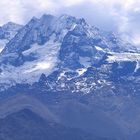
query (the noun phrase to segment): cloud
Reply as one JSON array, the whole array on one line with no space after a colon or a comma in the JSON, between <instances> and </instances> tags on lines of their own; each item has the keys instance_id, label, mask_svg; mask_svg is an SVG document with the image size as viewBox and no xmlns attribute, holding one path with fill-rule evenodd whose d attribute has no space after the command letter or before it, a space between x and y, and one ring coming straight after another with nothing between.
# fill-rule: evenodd
<instances>
[{"instance_id":1,"label":"cloud","mask_svg":"<svg viewBox=\"0 0 140 140\"><path fill-rule=\"evenodd\" d=\"M66 14L70 14L74 16L80 17L84 17L90 24L95 25L105 30L113 30L114 32L118 32L124 35L123 36L123 37L127 37L130 41L130 39L136 44L140 44L140 27L139 29L140 21L140 1L138 0L2 0L4 1L0 1L0 7L1 11L0 18L0 23L1 25L9 21L12 21L17 23L24 24L32 17L34 16L39 17L43 14L46 13L58 15L66 13Z\"/></svg>"},{"instance_id":2,"label":"cloud","mask_svg":"<svg viewBox=\"0 0 140 140\"><path fill-rule=\"evenodd\" d=\"M126 3L124 5L122 4L120 9L115 12L117 21L118 27L118 32L123 34L125 38L125 34L126 36L126 37L136 45L140 45L140 27L139 29L140 21L140 1L138 0L129 0L128 3L124 0Z\"/></svg>"}]
</instances>

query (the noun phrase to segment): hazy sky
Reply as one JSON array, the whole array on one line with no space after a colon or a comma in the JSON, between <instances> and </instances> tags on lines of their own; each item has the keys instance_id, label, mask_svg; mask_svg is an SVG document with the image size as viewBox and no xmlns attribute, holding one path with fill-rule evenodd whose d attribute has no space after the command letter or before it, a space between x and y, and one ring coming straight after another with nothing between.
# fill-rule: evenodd
<instances>
[{"instance_id":1,"label":"hazy sky","mask_svg":"<svg viewBox=\"0 0 140 140\"><path fill-rule=\"evenodd\" d=\"M123 33L124 37L128 37L128 39L132 39L132 41L136 44L140 44L140 0L1 0L0 3L0 23L1 25L9 21L12 21L17 23L24 24L33 16L39 17L43 14L45 13L57 15L64 14L68 14L79 17L83 17L91 24L99 27L105 30L111 30L116 32Z\"/></svg>"}]
</instances>

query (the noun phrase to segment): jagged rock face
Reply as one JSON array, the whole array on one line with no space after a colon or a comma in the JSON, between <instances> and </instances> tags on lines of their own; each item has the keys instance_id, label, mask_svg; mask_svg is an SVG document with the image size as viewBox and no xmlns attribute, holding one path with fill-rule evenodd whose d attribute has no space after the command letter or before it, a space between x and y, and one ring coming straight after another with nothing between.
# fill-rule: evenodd
<instances>
[{"instance_id":1,"label":"jagged rock face","mask_svg":"<svg viewBox=\"0 0 140 140\"><path fill-rule=\"evenodd\" d=\"M9 22L8 23L4 25L1 27L0 28L0 39L4 39L11 40L17 33L22 27L22 26L15 23Z\"/></svg>"},{"instance_id":2,"label":"jagged rock face","mask_svg":"<svg viewBox=\"0 0 140 140\"><path fill-rule=\"evenodd\" d=\"M4 25L1 27L0 28L0 52L4 49L6 45L17 33L22 27L23 26L10 22L8 22L8 23Z\"/></svg>"},{"instance_id":3,"label":"jagged rock face","mask_svg":"<svg viewBox=\"0 0 140 140\"><path fill-rule=\"evenodd\" d=\"M55 71L60 74L53 79L54 84L60 76L65 77L65 81L73 80L80 77L91 67L95 68L98 72L99 77L97 78L102 81L106 81L107 77L111 80L116 80L120 79L125 76L139 77L139 66L140 54L135 52L138 50L132 45L124 41L113 33L109 33L102 31L95 27L88 25L84 19L78 19L72 16L64 15L59 17L55 17L51 15L43 15L40 19L32 18L23 28L19 30L15 37L11 39L4 49L1 54L0 60L1 68L0 82L2 86L5 85L9 86L11 81L12 85L19 83L28 83L32 84L38 81L42 73L48 76ZM7 75L11 75L11 71L15 71L10 78L8 81ZM9 29L9 25L5 25L4 29ZM17 73L23 73L22 77ZM86 85L86 81L82 84ZM17 29L14 25L11 25L16 28L12 29ZM66 78L64 75L67 74ZM76 81L74 80L73 83Z\"/></svg>"},{"instance_id":4,"label":"jagged rock face","mask_svg":"<svg viewBox=\"0 0 140 140\"><path fill-rule=\"evenodd\" d=\"M24 27L20 31L16 36L16 37L11 40L7 45L4 51L3 52L3 53L7 52L8 53L16 52L20 53L25 50L29 49L31 44L33 44L35 42L39 44L43 44L48 37L46 36L49 36L48 28L49 24L50 21L50 24L53 19L53 17L49 16L47 17L43 17L39 22L39 20L35 18L31 19L31 21ZM10 47L8 46L12 46L12 48ZM48 34L46 34L47 32Z\"/></svg>"},{"instance_id":5,"label":"jagged rock face","mask_svg":"<svg viewBox=\"0 0 140 140\"><path fill-rule=\"evenodd\" d=\"M76 22L76 19L72 17L63 17L57 18L53 16L49 15L43 15L40 19L34 18L32 18L30 22L24 27L20 31L12 41L8 43L4 51L3 50L4 55L6 53L14 53L16 52L21 53L26 50L28 50L31 46L32 44L36 43L40 45L42 45L46 43L46 42L51 40L52 41L61 41L61 37L63 39L64 36L68 29L69 30L70 30L75 22ZM54 36L52 40L51 36ZM12 49L11 47L12 45Z\"/></svg>"}]
</instances>

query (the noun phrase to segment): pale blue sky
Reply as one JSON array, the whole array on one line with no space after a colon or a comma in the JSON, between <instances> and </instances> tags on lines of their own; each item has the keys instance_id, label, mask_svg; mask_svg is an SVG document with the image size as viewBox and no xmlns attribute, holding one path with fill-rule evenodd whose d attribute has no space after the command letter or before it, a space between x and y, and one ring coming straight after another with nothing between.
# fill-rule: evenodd
<instances>
[{"instance_id":1,"label":"pale blue sky","mask_svg":"<svg viewBox=\"0 0 140 140\"><path fill-rule=\"evenodd\" d=\"M121 33L123 34L126 39L127 36L129 40L131 39L136 45L140 44L140 0L2 0L4 1L0 1L0 7L1 11L0 18L0 23L1 25L9 21L12 21L20 24L24 24L33 16L39 17L43 14L45 13L57 15L64 14L68 14L79 17L83 17L91 24L99 27L105 30L110 30Z\"/></svg>"}]
</instances>

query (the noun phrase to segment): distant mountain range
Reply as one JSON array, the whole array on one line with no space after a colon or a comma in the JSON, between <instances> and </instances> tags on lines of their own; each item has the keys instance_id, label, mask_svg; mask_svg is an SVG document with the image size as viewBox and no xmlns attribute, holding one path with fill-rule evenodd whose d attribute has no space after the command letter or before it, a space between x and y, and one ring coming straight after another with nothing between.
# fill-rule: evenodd
<instances>
[{"instance_id":1,"label":"distant mountain range","mask_svg":"<svg viewBox=\"0 0 140 140\"><path fill-rule=\"evenodd\" d=\"M42 128L49 130L45 136L44 132L38 134L44 136L40 137L42 140L54 131L61 138L67 140L69 139L74 140L98 140L102 139L113 140L138 140L140 133L139 119L140 113L140 101L139 97L140 89L140 53L139 49L119 36L112 32L108 32L101 30L94 26L89 25L84 19L80 19L67 15L56 17L52 15L44 15L40 18L33 18L24 26L10 22L0 27L0 100L4 105L8 99L8 104L14 98L10 96L19 96L14 104L18 101L23 94L28 94L25 96L33 96L39 101L35 103L35 106L41 102L44 106L48 107L51 114L57 119L52 122L59 126L55 128L50 126L46 121ZM14 118L18 116L26 116L20 119L24 121L32 116L35 116L35 121L39 119L37 114L31 109L34 105L29 103L26 104L32 107L25 107L27 106L18 109L15 113L11 112L12 108L11 106L9 110L10 114L6 114L3 119L0 120L0 124L7 120L5 131L0 126L0 133L6 133L7 130L10 136L11 133L9 128L11 124L10 117ZM27 121L28 125L32 127L34 126L34 122L31 123ZM73 131L78 127L77 134ZM57 140L56 138L50 137L51 140ZM41 124L40 125L45 122L41 118ZM61 134L59 128L65 133ZM21 104L19 102L14 109ZM17 122L20 126L22 126L21 122ZM4 111L5 106L0 108ZM86 138L88 134L92 137ZM9 140L8 135L6 139L2 140ZM30 138L31 140L35 140L35 138ZM4 116L2 112L0 116ZM19 131L21 134L23 131Z\"/></svg>"}]
</instances>

